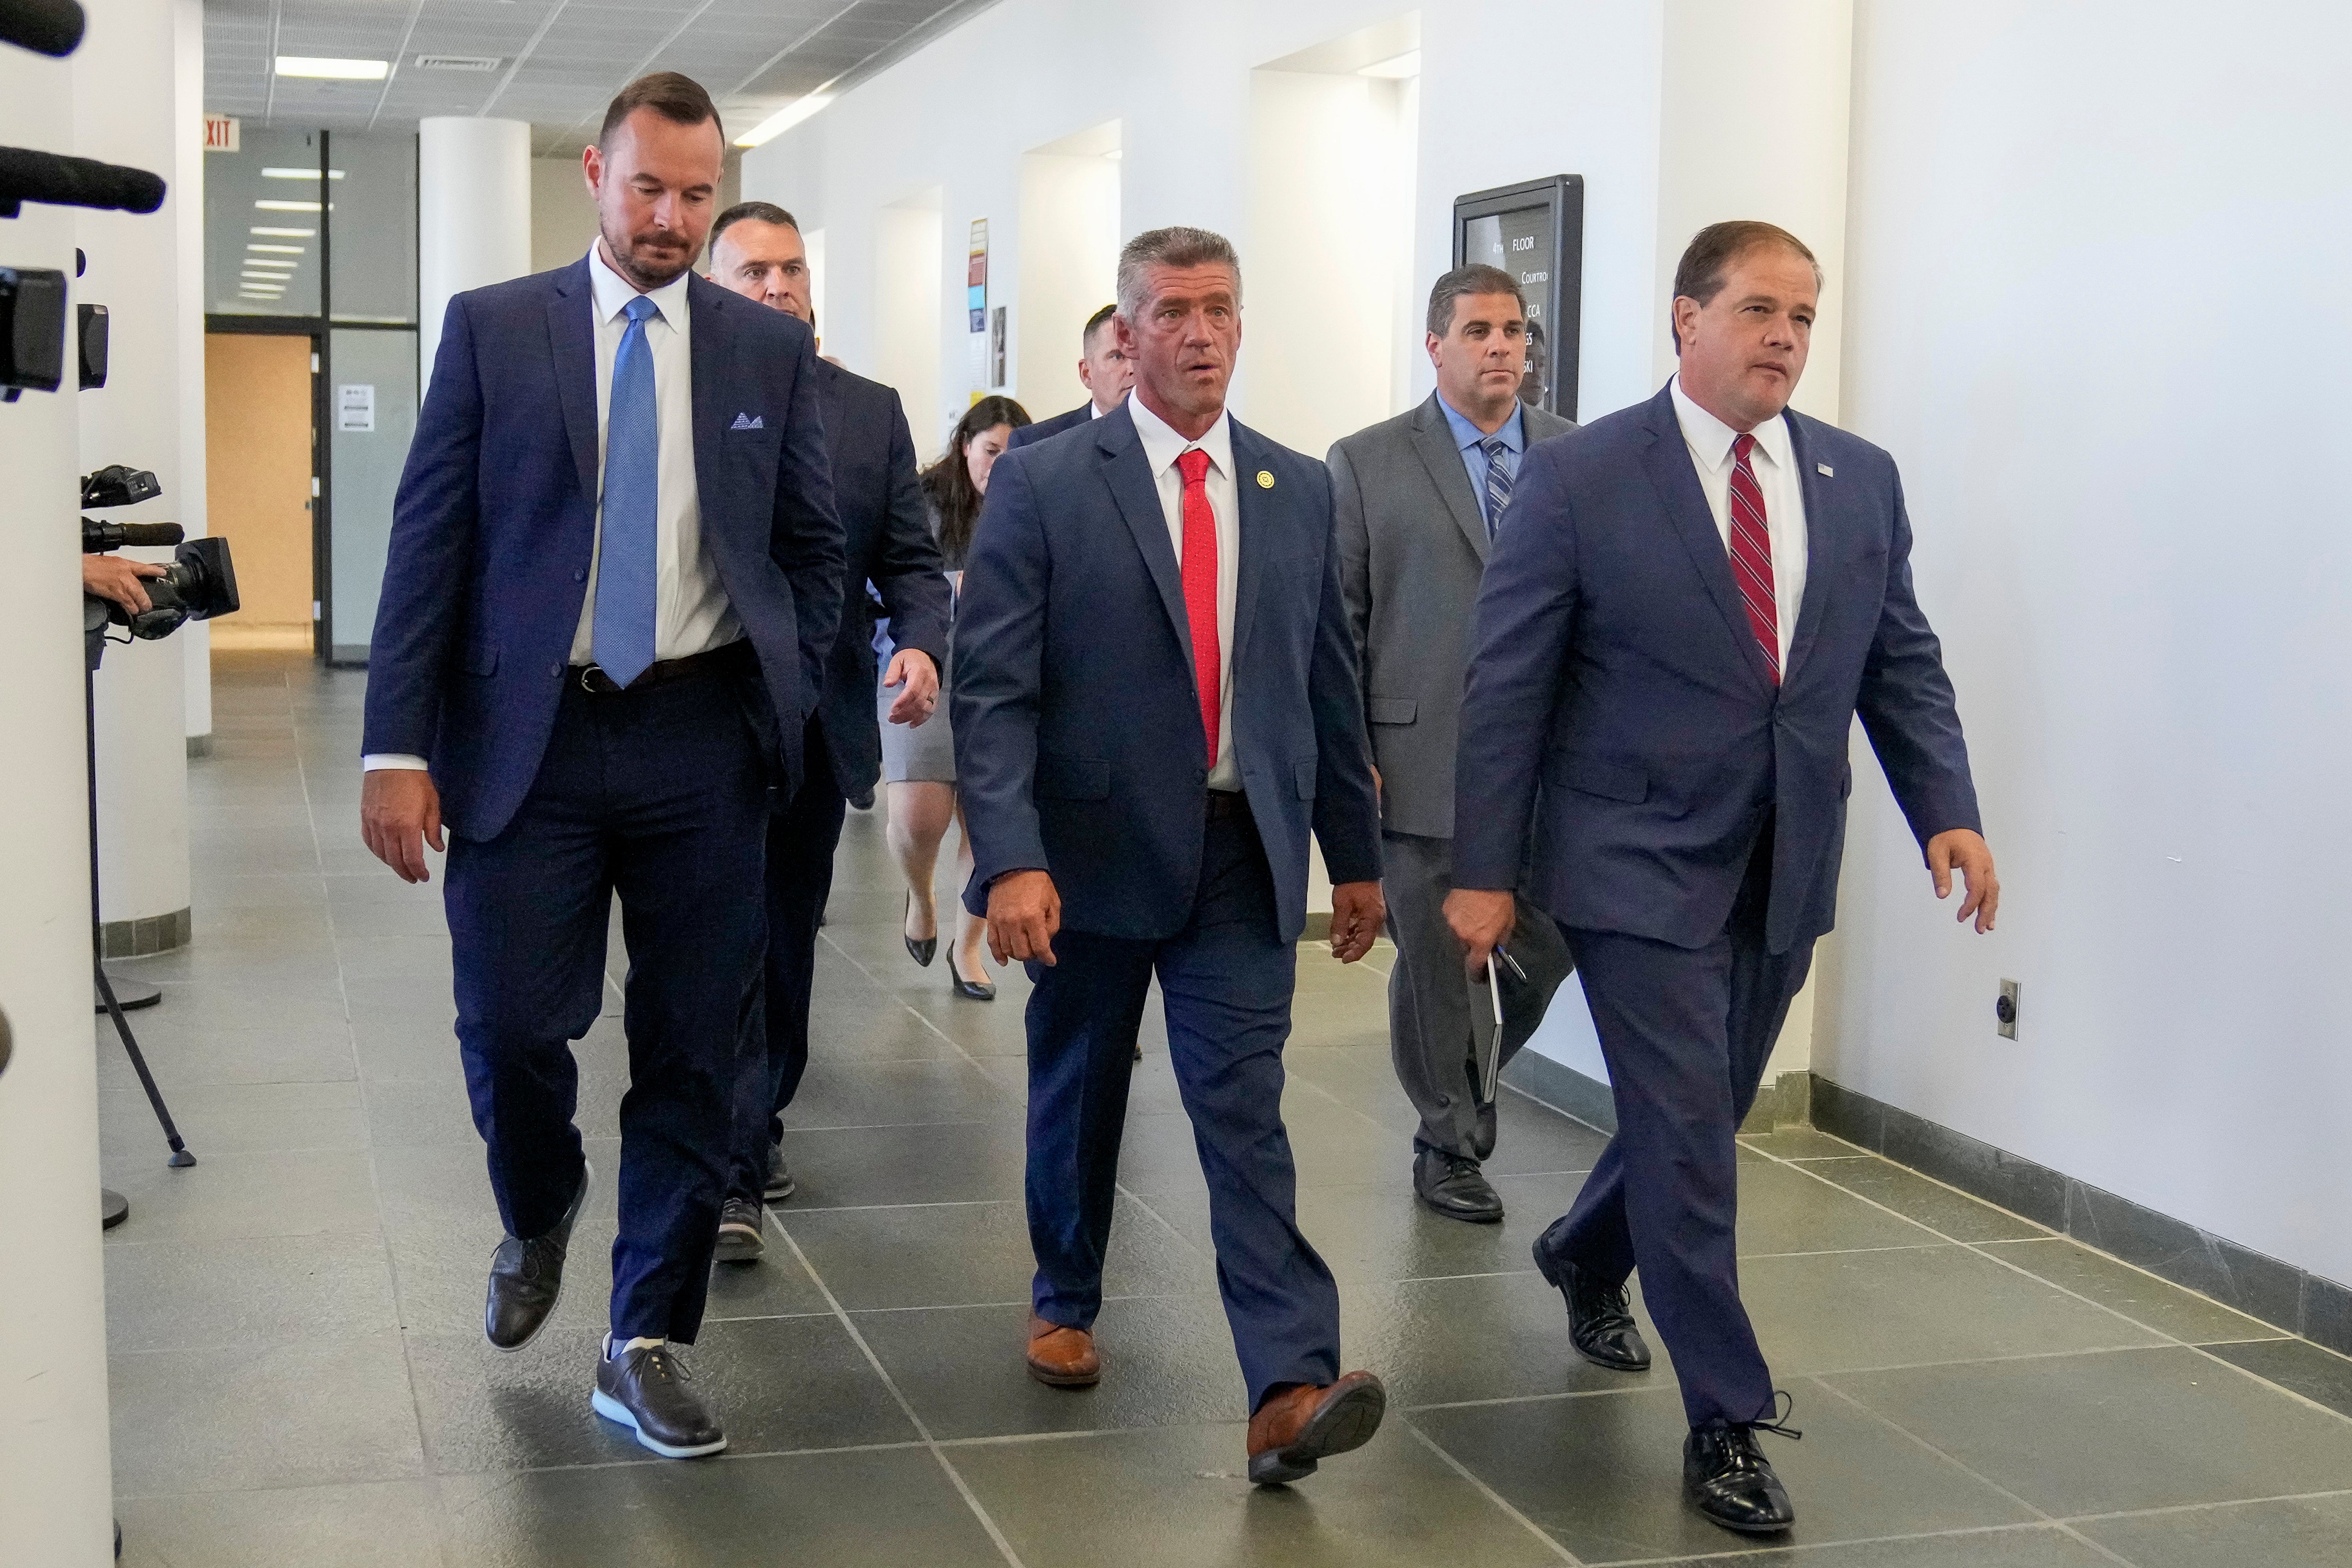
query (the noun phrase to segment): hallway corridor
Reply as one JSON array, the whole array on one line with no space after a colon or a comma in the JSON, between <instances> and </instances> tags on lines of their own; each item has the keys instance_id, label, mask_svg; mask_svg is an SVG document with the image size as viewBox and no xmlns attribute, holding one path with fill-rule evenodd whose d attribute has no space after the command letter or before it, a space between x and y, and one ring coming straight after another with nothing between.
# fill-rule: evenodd
<instances>
[{"instance_id":1,"label":"hallway corridor","mask_svg":"<svg viewBox=\"0 0 2352 1568\"><path fill-rule=\"evenodd\" d=\"M724 1458L688 1465L655 1460L587 1407L604 1314L625 1061L616 990L581 1053L581 1122L599 1174L555 1323L520 1355L492 1352L480 1332L484 1272L499 1231L457 1066L439 882L410 889L366 854L355 831L362 678L278 654L216 655L216 749L190 765L195 888L194 945L118 967L166 988L134 1024L199 1165L175 1172L111 1030L98 1030L106 1179L132 1206L106 1246L116 1489L128 1563L148 1568L746 1568L754 1564L1245 1565L1650 1563L1756 1554L1819 1568L2336 1568L2352 1560L2352 1363L1805 1127L1745 1140L1740 1215L1745 1295L1804 1438L1769 1449L1801 1510L1792 1551L1728 1537L1679 1503L1680 1406L1665 1366L1632 1380L1587 1366L1568 1349L1562 1304L1532 1270L1528 1243L1569 1202L1604 1140L1590 1127L1508 1091L1493 1173L1511 1214L1491 1228L1435 1218L1411 1198L1411 1112L1390 1076L1382 987L1389 950L1352 970L1305 951L1285 1113L1298 1157L1301 1225L1341 1279L1349 1360L1388 1379L1392 1415L1372 1445L1288 1490L1243 1481L1243 1394L1215 1289L1203 1188L1154 1009L1132 1098L1098 1389L1053 1392L1024 1376L1023 979L1008 973L992 1005L954 1000L944 968L908 963L878 816L852 814L819 959L814 1060L784 1148L800 1190L771 1215L763 1260L718 1269L708 1328L688 1357L733 1440Z\"/></svg>"}]
</instances>

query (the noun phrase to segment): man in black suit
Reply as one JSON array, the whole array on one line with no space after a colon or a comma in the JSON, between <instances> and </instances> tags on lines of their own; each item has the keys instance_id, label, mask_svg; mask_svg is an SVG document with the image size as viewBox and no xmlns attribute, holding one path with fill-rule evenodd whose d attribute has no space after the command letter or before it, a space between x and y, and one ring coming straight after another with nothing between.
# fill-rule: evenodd
<instances>
[{"instance_id":1,"label":"man in black suit","mask_svg":"<svg viewBox=\"0 0 2352 1568\"><path fill-rule=\"evenodd\" d=\"M734 1147L715 1255L722 1261L751 1262L763 1251L762 1199L780 1202L794 1190L780 1150L781 1113L793 1099L805 1067L816 932L828 896L847 800L872 792L880 770L871 584L889 617L897 648L886 681L898 691L890 721L919 726L940 700L938 671L948 647L950 595L939 550L927 521L908 422L895 390L820 360L815 377L846 550L841 629L826 662L821 698L806 726L806 771L788 807L769 822L765 879L768 928L764 1006L749 1010L737 1080ZM792 214L766 202L744 202L723 212L712 225L709 263L712 282L814 325L805 245Z\"/></svg>"},{"instance_id":2,"label":"man in black suit","mask_svg":"<svg viewBox=\"0 0 2352 1568\"><path fill-rule=\"evenodd\" d=\"M1034 443L1097 419L1119 406L1134 382L1134 369L1120 343L1115 326L1116 304L1106 304L1089 318L1083 330L1078 374L1091 396L1087 404L1013 431L1007 450Z\"/></svg>"}]
</instances>

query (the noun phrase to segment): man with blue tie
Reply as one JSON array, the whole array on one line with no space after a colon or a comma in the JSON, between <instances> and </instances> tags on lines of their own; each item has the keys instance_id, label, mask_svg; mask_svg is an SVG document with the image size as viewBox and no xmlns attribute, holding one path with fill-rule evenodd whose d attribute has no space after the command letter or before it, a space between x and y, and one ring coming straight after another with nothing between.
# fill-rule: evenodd
<instances>
[{"instance_id":1,"label":"man with blue tie","mask_svg":"<svg viewBox=\"0 0 2352 1568\"><path fill-rule=\"evenodd\" d=\"M1560 922L1609 1067L1619 1127L1569 1212L1534 1244L1536 1267L1566 1298L1572 1346L1597 1365L1633 1372L1650 1363L1624 1286L1638 1267L1645 1302L1672 1356L1690 1427L1684 1452L1685 1496L1707 1520L1743 1534L1785 1531L1795 1511L1754 1434L1784 1430L1770 1373L1739 1297L1736 1263L1737 1130L1752 1104L1775 1037L1833 918L1851 774L1848 732L1859 716L1942 899L1956 869L1967 884L1958 917L1991 930L2000 895L1949 679L1911 584L1909 526L1894 460L1877 447L1786 407L1804 368L1822 279L1811 250L1774 225L1734 221L1702 229L1679 261L1671 323L1680 367L1659 395L1529 451L1481 593L1462 727L1451 923L1470 962L1479 964L1511 929L1517 889Z\"/></svg>"},{"instance_id":2,"label":"man with blue tie","mask_svg":"<svg viewBox=\"0 0 2352 1568\"><path fill-rule=\"evenodd\" d=\"M665 1458L715 1454L727 1441L674 1349L698 1337L725 1180L738 1026L762 953L761 849L772 800L790 797L842 604L843 532L835 512L809 328L689 274L714 211L725 140L709 96L688 78L662 72L625 88L583 159L601 235L581 263L454 298L402 481L370 663L362 819L369 847L409 881L422 880L447 826L446 892L461 1058L507 1236L492 1258L484 1326L494 1348L517 1352L539 1334L560 1297L569 1240L591 1180L573 1116L578 1072L570 1047L601 1012L609 907L617 892L631 963L624 1011L633 1083L623 1103L610 1325L591 1394L593 1408Z\"/></svg>"},{"instance_id":3,"label":"man with blue tie","mask_svg":"<svg viewBox=\"0 0 2352 1568\"><path fill-rule=\"evenodd\" d=\"M1241 426L1223 406L1241 338L1241 268L1228 241L1199 228L1142 233L1124 247L1117 272L1119 337L1137 370L1133 395L1086 431L1006 453L995 468L963 582L952 680L958 778L976 857L966 907L986 915L997 960L1023 959L1030 974L1027 1209L1036 1262L1026 1360L1030 1375L1052 1386L1090 1386L1104 1374L1094 1343L1135 1037L1152 979L1160 983L1173 1069L1206 1176L1219 1283L1249 1396L1248 1475L1260 1485L1290 1482L1370 1438L1386 1405L1378 1377L1340 1372L1337 1286L1295 1221L1295 1171L1279 1110L1312 833L1334 883L1331 949L1345 963L1368 952L1381 921L1377 804L1339 589L1324 467Z\"/></svg>"}]
</instances>

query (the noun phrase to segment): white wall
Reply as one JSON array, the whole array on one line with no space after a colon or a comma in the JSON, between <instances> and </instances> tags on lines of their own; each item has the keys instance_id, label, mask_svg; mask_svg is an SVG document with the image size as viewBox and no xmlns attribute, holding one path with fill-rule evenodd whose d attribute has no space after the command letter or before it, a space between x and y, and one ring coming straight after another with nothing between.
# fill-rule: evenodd
<instances>
[{"instance_id":1,"label":"white wall","mask_svg":"<svg viewBox=\"0 0 2352 1568\"><path fill-rule=\"evenodd\" d=\"M1018 229L1033 240L1021 247L1013 298L1010 373L1016 397L1036 420L1049 417L1089 400L1077 373L1084 323L1112 299L1118 250L1125 237L1120 229L1119 126L1114 122L1022 157Z\"/></svg>"},{"instance_id":2,"label":"white wall","mask_svg":"<svg viewBox=\"0 0 2352 1568\"><path fill-rule=\"evenodd\" d=\"M419 121L417 179L418 184L419 395L428 386L448 301L457 293L527 275L532 270L533 189L529 123L519 121L440 115Z\"/></svg>"},{"instance_id":3,"label":"white wall","mask_svg":"<svg viewBox=\"0 0 2352 1568\"><path fill-rule=\"evenodd\" d=\"M2084 7L1858 0L1844 400L1848 424L1903 461L1921 598L1946 641L2007 900L1996 937L1962 938L1935 901L1874 768L1858 767L1838 977L1823 993L1818 1067L1834 1079L2302 1267L2352 1280L2352 1169L2343 1158L2352 1088L2342 973L2352 928L2336 866L2352 762L2352 560L2341 386L2352 346L2341 259L2352 247L2352 105L2339 66L2352 52L2352 12L2315 5ZM1996 1038L1990 1009L2000 976L2023 983L2020 1039Z\"/></svg>"},{"instance_id":4,"label":"white wall","mask_svg":"<svg viewBox=\"0 0 2352 1568\"><path fill-rule=\"evenodd\" d=\"M173 0L172 10L175 59L174 169L172 174L179 255L198 259L178 269L176 288L181 490L175 501L175 517L190 539L208 534L205 362L205 220L203 123L203 0ZM176 634L184 677L184 726L187 737L209 737L213 730L209 622L190 622Z\"/></svg>"},{"instance_id":5,"label":"white wall","mask_svg":"<svg viewBox=\"0 0 2352 1568\"><path fill-rule=\"evenodd\" d=\"M95 1568L110 1562L110 1494L101 1246L94 1199L99 1189L96 1059L92 1047L76 489L78 395L70 389L0 405L0 473L6 474L7 516L0 531L0 667L7 669L6 742L10 762L0 777L0 1005L14 1034L14 1057L0 1077L0 1251L9 1289L0 1289L0 1338L10 1358L0 1404L0 1563ZM70 152L72 66L0 47L0 142ZM27 204L21 216L0 224L9 264L72 270L76 220L66 209Z\"/></svg>"},{"instance_id":6,"label":"white wall","mask_svg":"<svg viewBox=\"0 0 2352 1568\"><path fill-rule=\"evenodd\" d=\"M572 263L583 258L598 235L597 209L587 190L581 158L576 154L566 158L533 157L530 163L530 271L548 271Z\"/></svg>"}]
</instances>

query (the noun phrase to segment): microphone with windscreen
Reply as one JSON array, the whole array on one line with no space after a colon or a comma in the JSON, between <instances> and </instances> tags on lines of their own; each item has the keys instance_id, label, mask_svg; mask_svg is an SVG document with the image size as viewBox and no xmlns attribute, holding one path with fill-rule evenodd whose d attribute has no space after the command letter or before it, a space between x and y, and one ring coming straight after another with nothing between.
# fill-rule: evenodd
<instances>
[{"instance_id":1,"label":"microphone with windscreen","mask_svg":"<svg viewBox=\"0 0 2352 1568\"><path fill-rule=\"evenodd\" d=\"M68 155L12 147L0 147L0 216L16 217L23 201L142 213L154 212L163 202L167 184L161 177L140 169Z\"/></svg>"},{"instance_id":2,"label":"microphone with windscreen","mask_svg":"<svg viewBox=\"0 0 2352 1568\"><path fill-rule=\"evenodd\" d=\"M75 0L0 0L0 39L53 58L70 54L81 42L85 26L84 11Z\"/></svg>"}]
</instances>

